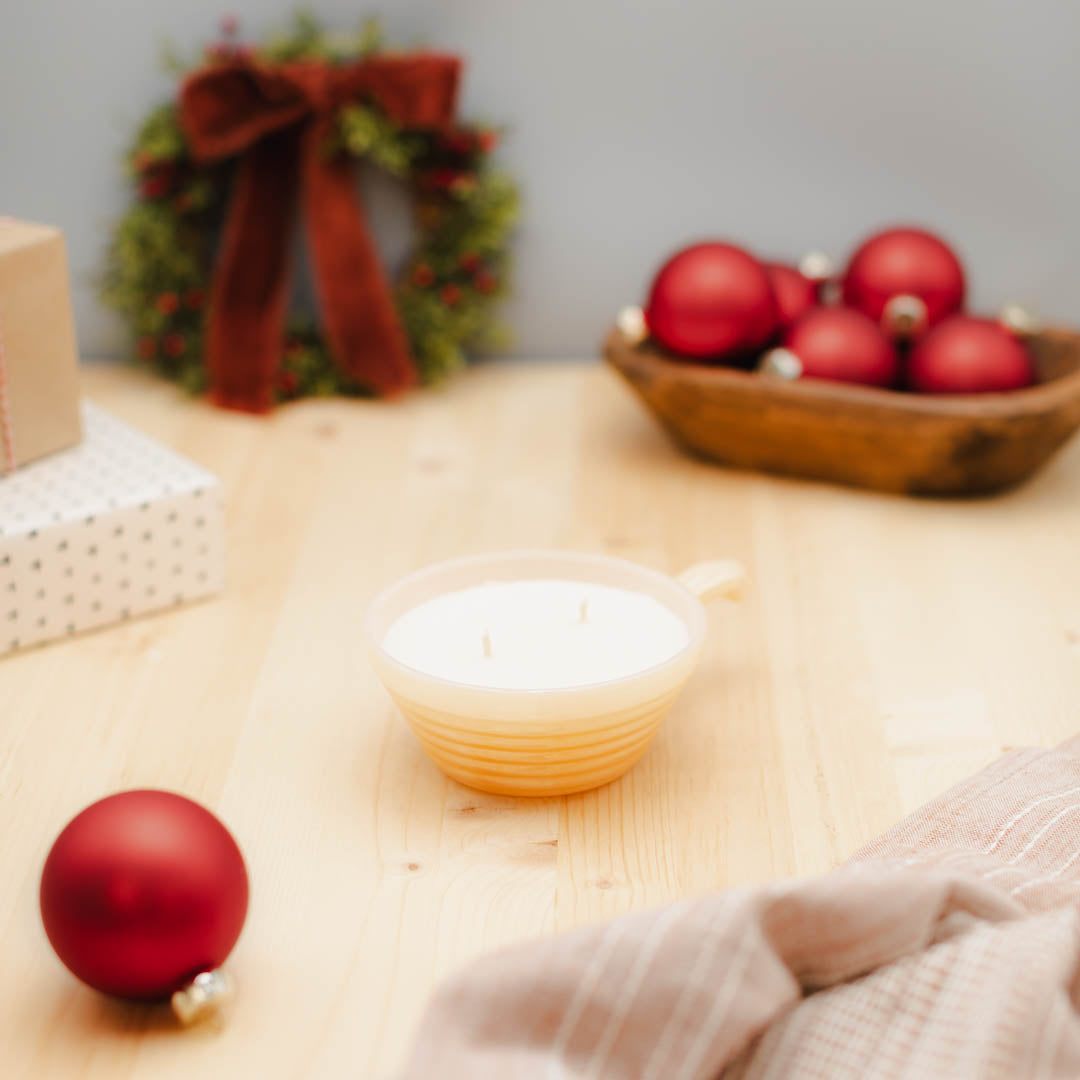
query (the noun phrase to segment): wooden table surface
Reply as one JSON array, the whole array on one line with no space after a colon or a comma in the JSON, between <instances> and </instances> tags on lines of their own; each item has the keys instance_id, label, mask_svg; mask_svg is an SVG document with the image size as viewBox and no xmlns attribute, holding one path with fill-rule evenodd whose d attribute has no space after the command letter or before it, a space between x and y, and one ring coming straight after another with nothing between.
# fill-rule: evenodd
<instances>
[{"instance_id":1,"label":"wooden table surface","mask_svg":"<svg viewBox=\"0 0 1080 1080\"><path fill-rule=\"evenodd\" d=\"M397 405L323 400L282 409L267 419L215 412L148 376L104 365L85 370L88 396L222 475L227 497L230 586L220 599L0 660L0 1075L20 1078L385 1077L400 1063L430 989L441 976L490 948L702 891L827 869L913 807L1014 744L1050 744L1080 729L1080 439L1021 492L982 502L915 501L720 470L677 454L613 376L596 364L490 363ZM670 572L717 555L742 559L753 578L744 603L713 607L704 661L649 752L624 780L588 794L529 802L478 794L446 780L425 758L366 664L360 622L375 591L407 571L445 557L517 546L553 546L608 552ZM216 810L241 841L253 880L249 922L230 963L240 990L227 1024L177 1032L167 1011L112 1003L77 984L52 956L39 924L36 896L41 863L56 833L79 808L109 792L139 785L179 789Z\"/></svg>"}]
</instances>

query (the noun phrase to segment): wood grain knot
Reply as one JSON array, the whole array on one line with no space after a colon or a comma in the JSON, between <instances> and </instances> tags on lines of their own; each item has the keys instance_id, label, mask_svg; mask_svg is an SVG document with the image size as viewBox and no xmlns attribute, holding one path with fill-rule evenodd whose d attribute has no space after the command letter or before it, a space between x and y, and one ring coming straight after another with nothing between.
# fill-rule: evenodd
<instances>
[{"instance_id":1,"label":"wood grain knot","mask_svg":"<svg viewBox=\"0 0 1080 1080\"><path fill-rule=\"evenodd\" d=\"M415 466L419 472L427 474L438 474L444 471L446 464L444 459L436 457L420 457L415 462Z\"/></svg>"}]
</instances>

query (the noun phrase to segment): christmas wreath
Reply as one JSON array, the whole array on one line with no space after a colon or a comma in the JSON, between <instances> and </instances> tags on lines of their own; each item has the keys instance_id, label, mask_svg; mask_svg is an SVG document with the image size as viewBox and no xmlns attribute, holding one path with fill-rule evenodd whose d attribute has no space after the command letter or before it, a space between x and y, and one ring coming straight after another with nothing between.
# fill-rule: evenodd
<instances>
[{"instance_id":1,"label":"christmas wreath","mask_svg":"<svg viewBox=\"0 0 1080 1080\"><path fill-rule=\"evenodd\" d=\"M383 48L377 26L369 24L353 35L335 35L304 15L291 32L255 48L238 43L233 22L194 67L177 65L184 74L177 101L155 109L142 123L126 158L138 198L118 223L107 253L102 296L128 321L137 358L227 407L263 412L276 402L313 394L390 394L445 375L464 363L464 347L498 340L491 308L508 281L508 237L516 216L516 186L490 164L499 134L489 126L460 122L454 117L460 61L430 52L400 53ZM387 280L357 198L354 168L362 159L406 182L412 195L417 243L396 283ZM288 311L295 206L300 205L321 317Z\"/></svg>"}]
</instances>

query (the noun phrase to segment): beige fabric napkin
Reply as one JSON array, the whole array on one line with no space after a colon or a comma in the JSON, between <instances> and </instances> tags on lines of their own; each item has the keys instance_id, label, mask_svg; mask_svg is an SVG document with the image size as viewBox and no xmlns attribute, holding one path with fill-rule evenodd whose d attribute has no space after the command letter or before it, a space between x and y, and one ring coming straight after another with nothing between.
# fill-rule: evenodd
<instances>
[{"instance_id":1,"label":"beige fabric napkin","mask_svg":"<svg viewBox=\"0 0 1080 1080\"><path fill-rule=\"evenodd\" d=\"M423 1021L403 1080L579 1080L741 1080L946 1077L1031 1078L1080 1077L1080 738L1052 750L1015 750L912 815L859 853L852 862L819 879L731 891L639 914L490 956L444 986L435 996Z\"/></svg>"}]
</instances>

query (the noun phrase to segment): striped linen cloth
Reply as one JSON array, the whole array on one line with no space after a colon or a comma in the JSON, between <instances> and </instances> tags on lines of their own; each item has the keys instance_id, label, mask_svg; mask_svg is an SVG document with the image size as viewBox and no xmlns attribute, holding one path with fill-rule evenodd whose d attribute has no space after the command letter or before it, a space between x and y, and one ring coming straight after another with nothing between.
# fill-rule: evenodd
<instances>
[{"instance_id":1,"label":"striped linen cloth","mask_svg":"<svg viewBox=\"0 0 1080 1080\"><path fill-rule=\"evenodd\" d=\"M819 879L731 891L650 911L492 955L443 986L428 1007L402 1080L579 1080L743 1080L875 1078L1080 1078L1080 746L1080 737L1054 750L1016 750L922 808L859 853L854 860Z\"/></svg>"}]
</instances>

